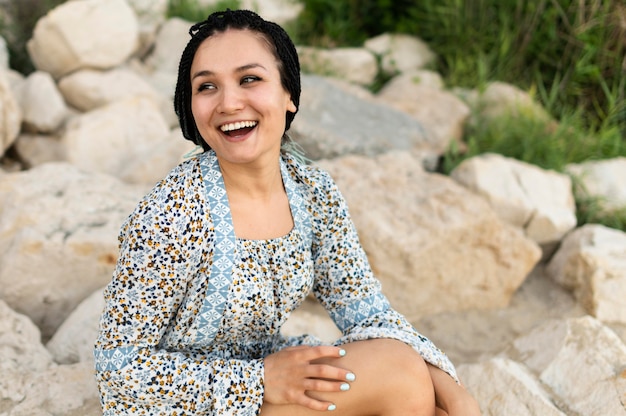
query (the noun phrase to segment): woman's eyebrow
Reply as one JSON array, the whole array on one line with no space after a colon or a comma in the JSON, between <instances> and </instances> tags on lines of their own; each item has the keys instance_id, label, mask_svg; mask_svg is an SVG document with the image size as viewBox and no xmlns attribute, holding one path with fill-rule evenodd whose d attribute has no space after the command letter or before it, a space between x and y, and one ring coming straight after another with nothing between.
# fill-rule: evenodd
<instances>
[{"instance_id":1,"label":"woman's eyebrow","mask_svg":"<svg viewBox=\"0 0 626 416\"><path fill-rule=\"evenodd\" d=\"M257 63L250 63L237 68L235 70L236 73L240 73L255 68L260 68L266 71L268 70L262 65ZM198 71L192 75L191 80L193 80L198 77L210 76L214 75L214 72L209 70L202 70Z\"/></svg>"}]
</instances>

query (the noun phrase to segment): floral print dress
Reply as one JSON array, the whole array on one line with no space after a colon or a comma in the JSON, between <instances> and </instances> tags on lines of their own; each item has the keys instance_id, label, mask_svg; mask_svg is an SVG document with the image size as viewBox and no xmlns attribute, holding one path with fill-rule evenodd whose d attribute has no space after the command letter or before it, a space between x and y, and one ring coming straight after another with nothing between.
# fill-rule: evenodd
<instances>
[{"instance_id":1,"label":"floral print dress","mask_svg":"<svg viewBox=\"0 0 626 416\"><path fill-rule=\"evenodd\" d=\"M258 415L263 401L263 358L287 346L302 345L320 345L320 341L311 336L287 337L281 335L280 330L290 314L312 293L325 308L343 334L335 345L373 338L394 338L411 345L428 362L442 369L458 380L453 366L446 356L407 322L405 318L391 308L371 270L342 196L330 176L318 168L300 163L286 153L280 157L281 171L295 226L286 236L268 240L243 240L235 236L225 188L215 153L209 150L179 165L142 200L123 226L120 235L120 256L111 282L104 291L106 302L94 351L96 374L104 415Z\"/></svg>"}]
</instances>

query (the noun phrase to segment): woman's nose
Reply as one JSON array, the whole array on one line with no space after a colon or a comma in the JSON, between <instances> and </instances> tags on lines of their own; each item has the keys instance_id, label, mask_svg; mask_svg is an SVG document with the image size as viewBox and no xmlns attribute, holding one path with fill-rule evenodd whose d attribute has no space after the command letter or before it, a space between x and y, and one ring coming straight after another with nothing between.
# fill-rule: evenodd
<instances>
[{"instance_id":1,"label":"woman's nose","mask_svg":"<svg viewBox=\"0 0 626 416\"><path fill-rule=\"evenodd\" d=\"M241 91L234 87L223 87L221 90L220 99L218 105L218 111L227 114L235 112L243 108L243 103Z\"/></svg>"}]
</instances>

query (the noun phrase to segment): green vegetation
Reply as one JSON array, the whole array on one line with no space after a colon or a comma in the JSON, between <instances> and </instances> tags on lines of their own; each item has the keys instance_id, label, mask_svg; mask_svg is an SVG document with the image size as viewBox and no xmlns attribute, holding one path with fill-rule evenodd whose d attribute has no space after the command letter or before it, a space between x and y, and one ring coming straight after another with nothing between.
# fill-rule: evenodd
<instances>
[{"instance_id":1,"label":"green vegetation","mask_svg":"<svg viewBox=\"0 0 626 416\"><path fill-rule=\"evenodd\" d=\"M474 122L466 129L463 149L455 145L444 156L441 170L447 173L465 159L486 152L495 152L546 168L562 171L567 164L626 155L626 5L623 0L397 0L349 0L341 2L330 0L301 0L305 7L298 22L289 28L298 43L327 47L361 45L364 40L385 32L405 33L417 36L429 44L438 57L437 68L449 87L482 88L491 81L507 82L531 93L558 122L547 122L528 117L504 118L487 122L478 114L473 114ZM578 185L575 190L579 223L596 222L626 231L626 212L603 213L600 200L588 197Z\"/></svg>"},{"instance_id":2,"label":"green vegetation","mask_svg":"<svg viewBox=\"0 0 626 416\"><path fill-rule=\"evenodd\" d=\"M3 3L0 9L0 34L7 42L7 46L9 54L10 66L14 69L24 74L28 74L34 71L34 67L26 50L26 45L31 36L36 23L44 15L51 9L66 1L64 0L8 0Z\"/></svg>"},{"instance_id":3,"label":"green vegetation","mask_svg":"<svg viewBox=\"0 0 626 416\"><path fill-rule=\"evenodd\" d=\"M241 4L239 0L220 0L213 6L200 6L196 0L170 0L167 13L168 17L179 17L191 22L198 22L204 20L210 14L216 11L224 10L228 8L235 10L240 8Z\"/></svg>"}]
</instances>

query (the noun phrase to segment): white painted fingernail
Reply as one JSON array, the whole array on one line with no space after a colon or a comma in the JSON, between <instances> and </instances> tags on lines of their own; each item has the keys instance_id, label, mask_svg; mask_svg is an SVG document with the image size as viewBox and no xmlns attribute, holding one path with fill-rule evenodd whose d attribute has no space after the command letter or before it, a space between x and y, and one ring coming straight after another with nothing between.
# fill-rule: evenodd
<instances>
[{"instance_id":1,"label":"white painted fingernail","mask_svg":"<svg viewBox=\"0 0 626 416\"><path fill-rule=\"evenodd\" d=\"M346 380L349 381L355 381L356 377L355 374L351 373L348 373L346 376Z\"/></svg>"},{"instance_id":2,"label":"white painted fingernail","mask_svg":"<svg viewBox=\"0 0 626 416\"><path fill-rule=\"evenodd\" d=\"M348 391L350 389L350 385L348 383L344 383L340 386L340 390L343 391Z\"/></svg>"},{"instance_id":3,"label":"white painted fingernail","mask_svg":"<svg viewBox=\"0 0 626 416\"><path fill-rule=\"evenodd\" d=\"M346 355L346 351L343 349L342 349L339 351L339 355L342 357Z\"/></svg>"},{"instance_id":4,"label":"white painted fingernail","mask_svg":"<svg viewBox=\"0 0 626 416\"><path fill-rule=\"evenodd\" d=\"M328 411L332 411L336 410L336 405L332 404L328 406Z\"/></svg>"}]
</instances>

